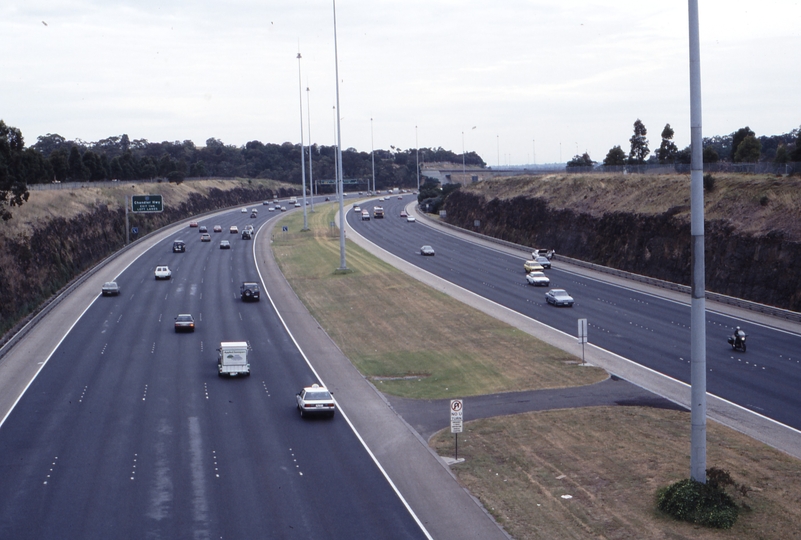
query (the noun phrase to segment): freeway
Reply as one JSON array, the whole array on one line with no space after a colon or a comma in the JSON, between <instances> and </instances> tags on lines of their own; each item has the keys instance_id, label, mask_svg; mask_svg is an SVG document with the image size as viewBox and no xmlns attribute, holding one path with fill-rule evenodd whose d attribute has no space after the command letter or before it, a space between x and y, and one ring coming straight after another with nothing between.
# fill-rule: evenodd
<instances>
[{"instance_id":1,"label":"freeway","mask_svg":"<svg viewBox=\"0 0 801 540\"><path fill-rule=\"evenodd\" d=\"M413 200L412 196L393 196L382 202L364 202L363 207L371 210L375 204L382 204L387 212L384 219L363 221L348 211L348 222L358 233L387 251L465 289L571 335L576 335L578 318L588 318L590 342L598 346L676 379L689 383L690 371L690 303L679 302L608 282L594 279L557 262L546 272L551 280L550 288L565 288L577 300L573 308L556 308L545 303L544 293L547 289L526 285L522 259L500 250L481 246L427 226L421 222L409 223L399 217L401 210ZM735 318L723 313L707 311L707 385L710 393L794 428L801 429L801 395L797 390L801 385L801 353L795 350L801 345L799 334L748 320ZM725 341L738 324L749 334L747 353L735 353ZM423 244L434 246L435 257L422 257L418 251Z\"/></svg>"},{"instance_id":2,"label":"freeway","mask_svg":"<svg viewBox=\"0 0 801 540\"><path fill-rule=\"evenodd\" d=\"M230 225L262 225L277 214L262 212L257 220L238 210L199 221L205 226L222 225L224 233L212 233L212 242L201 243L197 229L187 229L154 245L115 278L123 290L119 297L97 297L67 334L0 427L0 538L365 538L423 538L427 537L342 416L316 420L301 419L295 408L295 391L318 380L266 297L256 304L239 300L239 283L259 279L254 262L254 241L227 232ZM216 347L229 340L249 342L252 376L225 380L217 376ZM198 327L194 333L175 334L172 322L178 313L193 313ZM171 280L154 280L154 267L165 264L173 271ZM187 253L171 253L173 238L185 240ZM230 251L218 248L222 238L231 242Z\"/></svg>"}]
</instances>

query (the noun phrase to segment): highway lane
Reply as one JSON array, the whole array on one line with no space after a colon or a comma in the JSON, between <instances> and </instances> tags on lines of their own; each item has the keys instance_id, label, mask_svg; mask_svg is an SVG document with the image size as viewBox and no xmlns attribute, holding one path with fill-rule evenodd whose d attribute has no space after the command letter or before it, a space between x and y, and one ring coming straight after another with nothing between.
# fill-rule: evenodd
<instances>
[{"instance_id":1,"label":"highway lane","mask_svg":"<svg viewBox=\"0 0 801 540\"><path fill-rule=\"evenodd\" d=\"M688 305L583 276L557 263L545 273L551 278L550 288L564 288L576 299L574 308L556 308L545 303L544 294L547 289L529 286L525 282L522 259L494 249L482 247L418 223L408 223L398 216L403 207L413 201L413 196L407 194L401 201L394 195L385 201L364 203L363 208L371 209L376 204L383 204L387 217L383 220L360 221L352 212L347 213L349 222L358 232L384 249L462 287L571 335L576 335L578 318L588 318L590 341L594 344L672 377L690 383L690 311ZM714 394L797 429L801 429L801 395L796 391L801 383L801 359L799 335L709 311L707 317L707 344L708 390ZM743 326L749 334L748 353L734 353L725 341L736 325ZM435 257L420 257L419 247L428 243L436 249Z\"/></svg>"},{"instance_id":2,"label":"highway lane","mask_svg":"<svg viewBox=\"0 0 801 540\"><path fill-rule=\"evenodd\" d=\"M300 387L317 381L267 299L246 305L239 300L239 283L258 278L253 261L253 242L227 232L229 225L259 224L276 215L260 209L258 220L237 212L199 221L210 227L219 222L225 232L212 234L211 243L201 243L197 229L187 229L150 249L117 278L123 290L119 297L97 298L65 338L0 429L0 538L402 538L426 537L340 414L331 421L301 419L294 407L294 394ZM246 340L252 348L250 378L220 379L216 371L216 350L221 340ZM184 312L194 314L198 328L195 333L175 334L173 317ZM168 264L174 273L170 281L155 281L153 271L157 264ZM187 253L171 254L173 237L187 241ZM218 249L221 238L231 241L232 250Z\"/></svg>"}]
</instances>

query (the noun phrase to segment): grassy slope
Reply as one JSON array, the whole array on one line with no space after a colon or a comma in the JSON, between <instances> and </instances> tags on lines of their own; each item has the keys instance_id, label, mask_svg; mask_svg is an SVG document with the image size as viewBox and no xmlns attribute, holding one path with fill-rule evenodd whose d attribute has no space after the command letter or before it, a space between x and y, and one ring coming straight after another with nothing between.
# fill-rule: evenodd
<instances>
[{"instance_id":1,"label":"grassy slope","mask_svg":"<svg viewBox=\"0 0 801 540\"><path fill-rule=\"evenodd\" d=\"M552 208L566 208L598 217L608 212L623 212L647 214L659 214L678 208L676 216L689 222L690 180L689 175L566 175L562 174L537 177L506 178L475 183L463 188L488 198L510 199L517 196L540 197L546 199ZM774 231L782 231L789 240L801 241L801 178L778 178L766 175L726 174L713 174L715 180L714 189L705 193L705 216L707 221L721 220L730 224L740 233L761 236Z\"/></svg>"},{"instance_id":2,"label":"grassy slope","mask_svg":"<svg viewBox=\"0 0 801 540\"><path fill-rule=\"evenodd\" d=\"M249 184L248 180L202 180L184 182L178 185L169 183L132 183L120 182L118 186L109 187L106 183L101 187L92 186L78 189L62 189L35 191L30 191L30 199L21 207L10 208L14 217L8 222L0 222L0 235L12 237L22 234L29 235L33 227L55 217L69 218L81 213L88 212L100 205L105 205L112 209L124 207L126 195L163 194L165 207L177 206L188 198L190 193L207 195L210 189L215 188L225 191L234 187L246 187L250 185L262 185L273 188L286 187L296 187L269 180L252 180Z\"/></svg>"}]
</instances>

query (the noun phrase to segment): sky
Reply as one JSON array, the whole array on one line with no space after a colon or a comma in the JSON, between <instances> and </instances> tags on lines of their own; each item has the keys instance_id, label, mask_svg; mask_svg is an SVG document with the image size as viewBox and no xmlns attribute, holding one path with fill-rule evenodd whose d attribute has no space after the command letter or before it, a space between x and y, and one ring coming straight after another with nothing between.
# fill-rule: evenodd
<instances>
[{"instance_id":1,"label":"sky","mask_svg":"<svg viewBox=\"0 0 801 540\"><path fill-rule=\"evenodd\" d=\"M499 0L339 0L335 5L342 147L360 150L429 147L478 153L489 166L556 163L586 152L597 162L616 144L628 152L636 118L645 123L652 152L659 147L663 126L671 124L679 149L690 144L688 3L683 1ZM183 0L4 0L0 5L0 31L5 47L0 59L0 119L22 131L27 146L49 133L90 142L121 134L153 142L190 140L202 147L210 137L237 147L255 139L265 143L301 142L301 113L304 144L335 144L336 90L333 1L311 0ZM800 127L801 39L801 0L699 0L703 136L727 135L747 125L758 135L779 135Z\"/></svg>"}]
</instances>

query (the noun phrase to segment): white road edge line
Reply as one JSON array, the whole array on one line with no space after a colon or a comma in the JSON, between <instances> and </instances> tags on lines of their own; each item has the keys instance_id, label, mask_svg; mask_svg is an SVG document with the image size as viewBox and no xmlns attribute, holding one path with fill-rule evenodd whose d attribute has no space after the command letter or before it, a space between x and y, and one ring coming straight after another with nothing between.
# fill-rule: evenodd
<instances>
[{"instance_id":1,"label":"white road edge line","mask_svg":"<svg viewBox=\"0 0 801 540\"><path fill-rule=\"evenodd\" d=\"M342 416L348 424L355 435L396 494L422 531L429 540L433 540L433 538L382 466L339 404L334 397L334 399ZM300 353L318 380L325 386L324 382L312 365L284 320L278 308L267 291L263 277L256 262L256 251L257 239L262 229L263 225L257 230L252 247L252 253L254 260L254 264L264 291L274 310L280 319L282 324Z\"/></svg>"}]
</instances>

